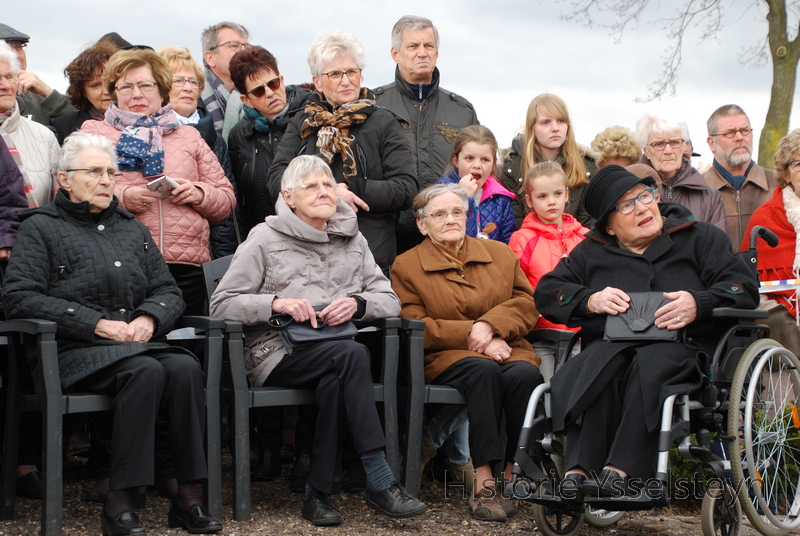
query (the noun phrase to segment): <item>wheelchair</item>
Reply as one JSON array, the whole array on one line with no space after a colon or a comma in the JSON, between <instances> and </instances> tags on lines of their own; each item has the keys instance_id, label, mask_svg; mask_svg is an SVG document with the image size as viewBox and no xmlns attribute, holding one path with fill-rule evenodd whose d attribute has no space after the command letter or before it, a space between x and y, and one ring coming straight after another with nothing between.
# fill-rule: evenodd
<instances>
[{"instance_id":1,"label":"wheelchair","mask_svg":"<svg viewBox=\"0 0 800 536\"><path fill-rule=\"evenodd\" d=\"M624 493L610 497L585 497L583 504L563 499L556 493L563 471L560 463L564 450L561 440L552 430L550 384L539 385L530 397L514 461L511 481L505 490L510 498L533 502L533 517L540 532L547 536L571 536L578 533L584 522L600 527L613 525L628 511L668 506L674 499L702 496L701 524L704 535L737 536L745 514L757 531L766 536L784 535L800 526L800 359L769 337L769 327L755 322L768 316L766 311L725 308L713 310L713 316L732 322L720 339L713 356L704 366L703 385L695 392L672 395L664 401L659 432L657 466L654 474L637 493ZM694 463L695 477L691 482L670 482L669 452L674 444L681 457ZM755 227L751 236L750 250L742 253L755 269L757 263L756 240L760 237L774 248L778 239L764 227ZM564 354L559 365L572 353L569 348Z\"/></svg>"}]
</instances>

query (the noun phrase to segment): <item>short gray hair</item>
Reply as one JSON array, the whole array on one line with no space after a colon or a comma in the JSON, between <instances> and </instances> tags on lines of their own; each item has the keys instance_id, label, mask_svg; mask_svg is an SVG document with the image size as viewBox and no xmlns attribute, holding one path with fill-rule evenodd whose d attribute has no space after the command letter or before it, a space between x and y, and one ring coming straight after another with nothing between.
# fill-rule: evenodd
<instances>
[{"instance_id":1,"label":"short gray hair","mask_svg":"<svg viewBox=\"0 0 800 536\"><path fill-rule=\"evenodd\" d=\"M78 161L80 153L85 149L90 148L96 148L104 151L108 154L112 161L115 169L117 169L117 156L115 148L109 138L102 136L76 131L67 137L62 145L58 162L56 172L67 172L68 169L72 169L80 165Z\"/></svg>"},{"instance_id":2,"label":"short gray hair","mask_svg":"<svg viewBox=\"0 0 800 536\"><path fill-rule=\"evenodd\" d=\"M690 140L688 128L685 122L672 121L656 115L646 114L637 122L635 134L636 141L643 149L649 145L651 136L657 136L673 132L679 132L684 141Z\"/></svg>"},{"instance_id":3,"label":"short gray hair","mask_svg":"<svg viewBox=\"0 0 800 536\"><path fill-rule=\"evenodd\" d=\"M224 21L208 27L203 30L201 36L201 42L203 54L218 45L218 31L224 28L229 28L245 39L249 39L249 31L243 26L237 23L226 21Z\"/></svg>"},{"instance_id":4,"label":"short gray hair","mask_svg":"<svg viewBox=\"0 0 800 536\"><path fill-rule=\"evenodd\" d=\"M739 115L743 115L747 118L749 124L749 118L742 108L735 104L728 104L720 107L712 113L707 122L708 135L710 136L715 134L719 134L718 129L718 120L722 117L731 117Z\"/></svg>"},{"instance_id":5,"label":"short gray hair","mask_svg":"<svg viewBox=\"0 0 800 536\"><path fill-rule=\"evenodd\" d=\"M308 55L308 63L312 76L320 76L327 65L340 58L352 57L360 70L365 67L365 52L362 46L355 36L351 34L343 32L331 32L318 36L312 43Z\"/></svg>"},{"instance_id":6,"label":"short gray hair","mask_svg":"<svg viewBox=\"0 0 800 536\"><path fill-rule=\"evenodd\" d=\"M400 18L395 24L392 30L391 36L392 48L399 51L402 45L403 33L407 30L423 30L428 28L432 28L434 33L436 49L439 45L439 36L437 28L433 24L431 20L420 16L407 15Z\"/></svg>"},{"instance_id":7,"label":"short gray hair","mask_svg":"<svg viewBox=\"0 0 800 536\"><path fill-rule=\"evenodd\" d=\"M16 53L8 43L4 40L0 40L0 62L5 62L9 64L12 74L17 75L19 74L21 67L19 59Z\"/></svg>"},{"instance_id":8,"label":"short gray hair","mask_svg":"<svg viewBox=\"0 0 800 536\"><path fill-rule=\"evenodd\" d=\"M412 210L416 218L422 220L425 216L425 209L430 202L437 196L447 193L453 193L458 196L462 203L464 210L468 211L468 193L463 187L456 183L436 183L420 191L415 197L412 204Z\"/></svg>"},{"instance_id":9,"label":"short gray hair","mask_svg":"<svg viewBox=\"0 0 800 536\"><path fill-rule=\"evenodd\" d=\"M327 163L318 156L310 155L301 155L294 158L288 165L283 174L281 181L281 190L292 190L300 186L307 177L314 175L324 175L330 178L335 182L332 172Z\"/></svg>"}]
</instances>

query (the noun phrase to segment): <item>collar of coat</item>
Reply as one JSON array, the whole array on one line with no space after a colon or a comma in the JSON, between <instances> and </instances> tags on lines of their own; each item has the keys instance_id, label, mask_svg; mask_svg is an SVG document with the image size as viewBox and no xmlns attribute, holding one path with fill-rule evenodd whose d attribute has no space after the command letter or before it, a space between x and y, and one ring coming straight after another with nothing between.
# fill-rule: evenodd
<instances>
[{"instance_id":1,"label":"collar of coat","mask_svg":"<svg viewBox=\"0 0 800 536\"><path fill-rule=\"evenodd\" d=\"M278 129L282 132L285 131L289 122L299 111L303 111L305 106L306 100L312 91L295 85L286 85L287 105L286 113L283 114L270 121L271 125ZM240 121L243 125L243 133L246 137L250 137L256 132L254 126L254 120L244 115Z\"/></svg>"},{"instance_id":2,"label":"collar of coat","mask_svg":"<svg viewBox=\"0 0 800 536\"><path fill-rule=\"evenodd\" d=\"M64 189L60 188L56 194L55 199L51 202L41 207L24 210L19 213L20 221L37 214L44 214L52 217L67 218L83 225L93 225L111 220L116 214L129 219L135 219L134 215L118 206L118 198L114 196L109 207L103 211L99 221L95 221L91 212L89 202L85 201L79 203L75 203L70 200L67 193Z\"/></svg>"},{"instance_id":3,"label":"collar of coat","mask_svg":"<svg viewBox=\"0 0 800 536\"><path fill-rule=\"evenodd\" d=\"M396 67L395 76L395 85L398 90L409 98L415 101L418 101L418 95L412 91L407 82L402 77L398 67ZM435 67L433 72L432 83L425 100L429 101L434 99L438 92L440 76L438 67Z\"/></svg>"},{"instance_id":4,"label":"collar of coat","mask_svg":"<svg viewBox=\"0 0 800 536\"><path fill-rule=\"evenodd\" d=\"M663 230L661 236L669 235L698 223L695 217L687 207L677 203L663 202L658 204L659 209L662 217L665 218ZM605 228L601 229L595 226L585 237L605 245L616 244L616 239L611 235L606 232Z\"/></svg>"},{"instance_id":5,"label":"collar of coat","mask_svg":"<svg viewBox=\"0 0 800 536\"><path fill-rule=\"evenodd\" d=\"M326 230L316 229L299 218L288 205L282 195L279 195L276 204L276 215L266 217L266 225L279 233L303 241L318 243L329 243L331 236L353 237L359 234L356 214L349 205L337 198L336 211L329 221Z\"/></svg>"},{"instance_id":6,"label":"collar of coat","mask_svg":"<svg viewBox=\"0 0 800 536\"><path fill-rule=\"evenodd\" d=\"M685 188L695 190L708 190L709 186L700 173L684 157L683 161L686 165L682 172L671 180L670 187ZM655 169L655 168L647 156L643 154L638 163L647 165ZM662 177L662 186L661 191L664 192L667 187Z\"/></svg>"},{"instance_id":7,"label":"collar of coat","mask_svg":"<svg viewBox=\"0 0 800 536\"><path fill-rule=\"evenodd\" d=\"M456 269L452 263L446 259L431 241L430 238L426 238L418 247L418 252L422 268L428 272L454 270ZM491 255L483 243L483 239L478 239L466 236L463 248L463 256L460 256L464 266L470 263L491 263L493 260Z\"/></svg>"}]
</instances>

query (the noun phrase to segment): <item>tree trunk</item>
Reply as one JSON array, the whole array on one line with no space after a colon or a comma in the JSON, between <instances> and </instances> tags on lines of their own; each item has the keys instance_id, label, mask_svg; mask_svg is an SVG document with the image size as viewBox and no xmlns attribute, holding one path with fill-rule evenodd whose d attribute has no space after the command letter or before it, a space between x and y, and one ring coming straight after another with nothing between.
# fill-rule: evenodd
<instances>
[{"instance_id":1,"label":"tree trunk","mask_svg":"<svg viewBox=\"0 0 800 536\"><path fill-rule=\"evenodd\" d=\"M767 18L769 25L768 39L773 68L773 78L770 102L764 126L759 141L758 164L768 169L772 169L774 165L774 155L779 139L787 134L792 105L795 91L796 73L800 52L797 38L791 42L787 41L786 26L786 9L785 0L765 0L769 7Z\"/></svg>"}]
</instances>

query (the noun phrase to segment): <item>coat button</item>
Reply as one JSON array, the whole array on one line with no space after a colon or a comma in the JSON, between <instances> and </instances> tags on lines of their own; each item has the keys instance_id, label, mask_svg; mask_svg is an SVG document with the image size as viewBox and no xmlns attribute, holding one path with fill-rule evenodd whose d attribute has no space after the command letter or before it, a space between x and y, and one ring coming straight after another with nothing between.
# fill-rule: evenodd
<instances>
[{"instance_id":1,"label":"coat button","mask_svg":"<svg viewBox=\"0 0 800 536\"><path fill-rule=\"evenodd\" d=\"M320 260L321 262L325 262L327 260L326 256L322 255L324 256L320 256Z\"/></svg>"},{"instance_id":2,"label":"coat button","mask_svg":"<svg viewBox=\"0 0 800 536\"><path fill-rule=\"evenodd\" d=\"M71 313L75 312L75 309L71 307L69 308L67 308L67 312Z\"/></svg>"},{"instance_id":3,"label":"coat button","mask_svg":"<svg viewBox=\"0 0 800 536\"><path fill-rule=\"evenodd\" d=\"M101 224L96 228L100 231L103 231L105 228L106 227L102 224Z\"/></svg>"},{"instance_id":4,"label":"coat button","mask_svg":"<svg viewBox=\"0 0 800 536\"><path fill-rule=\"evenodd\" d=\"M121 267L122 265L123 264L119 261L115 261L114 264L117 267Z\"/></svg>"},{"instance_id":5,"label":"coat button","mask_svg":"<svg viewBox=\"0 0 800 536\"><path fill-rule=\"evenodd\" d=\"M126 313L126 309L125 308L121 308L120 310L119 308L119 312L120 314L124 314Z\"/></svg>"},{"instance_id":6,"label":"coat button","mask_svg":"<svg viewBox=\"0 0 800 536\"><path fill-rule=\"evenodd\" d=\"M163 307L166 307L166 304L164 302L160 302L159 305Z\"/></svg>"}]
</instances>

